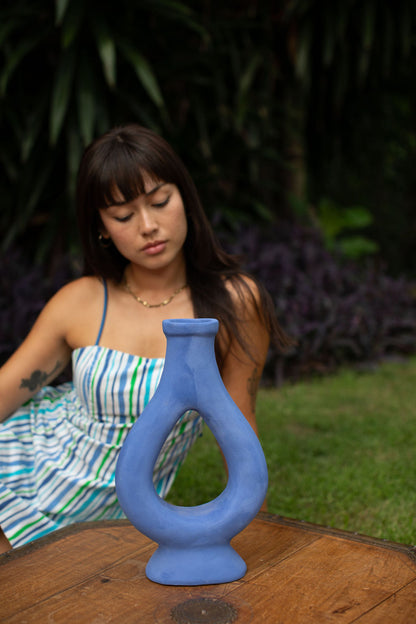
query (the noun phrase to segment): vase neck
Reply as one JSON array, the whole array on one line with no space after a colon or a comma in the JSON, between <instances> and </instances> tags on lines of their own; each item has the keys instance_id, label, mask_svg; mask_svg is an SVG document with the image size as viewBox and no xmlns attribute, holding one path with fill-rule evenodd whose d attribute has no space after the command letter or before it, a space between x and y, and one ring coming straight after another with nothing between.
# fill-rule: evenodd
<instances>
[{"instance_id":1,"label":"vase neck","mask_svg":"<svg viewBox=\"0 0 416 624\"><path fill-rule=\"evenodd\" d=\"M163 322L163 327L167 340L167 345L165 362L165 366L174 367L180 367L186 365L196 367L202 370L209 365L216 364L215 355L214 342L218 327L218 322L214 319L171 319Z\"/></svg>"}]
</instances>

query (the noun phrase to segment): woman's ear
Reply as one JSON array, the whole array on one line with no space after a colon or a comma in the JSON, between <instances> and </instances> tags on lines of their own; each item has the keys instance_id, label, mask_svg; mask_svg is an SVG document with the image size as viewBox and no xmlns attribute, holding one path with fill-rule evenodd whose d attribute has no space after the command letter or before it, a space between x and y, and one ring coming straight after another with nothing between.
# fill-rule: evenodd
<instances>
[{"instance_id":1,"label":"woman's ear","mask_svg":"<svg viewBox=\"0 0 416 624\"><path fill-rule=\"evenodd\" d=\"M102 218L101 220L101 216L99 216L98 223L97 222L99 238L101 240L105 239L106 240L110 239L110 236L107 229L104 224Z\"/></svg>"},{"instance_id":2,"label":"woman's ear","mask_svg":"<svg viewBox=\"0 0 416 624\"><path fill-rule=\"evenodd\" d=\"M105 229L104 230L104 231L99 230L98 236L98 240L101 247L106 248L110 246L112 242L110 237Z\"/></svg>"},{"instance_id":3,"label":"woman's ear","mask_svg":"<svg viewBox=\"0 0 416 624\"><path fill-rule=\"evenodd\" d=\"M99 212L97 221L98 237L99 243L104 247L108 247L111 243L112 242L108 231L104 224L100 214Z\"/></svg>"},{"instance_id":4,"label":"woman's ear","mask_svg":"<svg viewBox=\"0 0 416 624\"><path fill-rule=\"evenodd\" d=\"M102 239L109 240L110 238L110 236L108 232L104 226L101 226L99 229L99 238Z\"/></svg>"}]
</instances>

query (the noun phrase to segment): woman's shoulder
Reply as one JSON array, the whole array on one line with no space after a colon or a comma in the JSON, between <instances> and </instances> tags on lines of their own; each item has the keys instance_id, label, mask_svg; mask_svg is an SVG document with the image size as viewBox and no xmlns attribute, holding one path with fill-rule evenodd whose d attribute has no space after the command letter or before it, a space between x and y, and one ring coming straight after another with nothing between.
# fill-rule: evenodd
<instances>
[{"instance_id":1,"label":"woman's shoulder","mask_svg":"<svg viewBox=\"0 0 416 624\"><path fill-rule=\"evenodd\" d=\"M250 303L254 305L260 301L260 290L257 281L250 275L243 273L239 273L229 278L226 278L225 285L234 303L243 303L246 305Z\"/></svg>"},{"instance_id":2,"label":"woman's shoulder","mask_svg":"<svg viewBox=\"0 0 416 624\"><path fill-rule=\"evenodd\" d=\"M104 291L103 282L100 278L89 276L80 278L70 282L61 288L48 302L39 317L44 326L54 328L56 333L64 337L67 344L72 348L84 344L89 344L95 337L97 321L102 315L104 300Z\"/></svg>"},{"instance_id":3,"label":"woman's shoulder","mask_svg":"<svg viewBox=\"0 0 416 624\"><path fill-rule=\"evenodd\" d=\"M83 276L68 283L59 289L53 298L58 301L67 302L82 299L86 297L90 298L95 295L103 295L104 289L104 283L101 278L94 276Z\"/></svg>"},{"instance_id":4,"label":"woman's shoulder","mask_svg":"<svg viewBox=\"0 0 416 624\"><path fill-rule=\"evenodd\" d=\"M79 278L64 285L54 294L44 307L42 314L44 318L49 317L55 319L62 320L74 318L80 313L86 312L90 306L102 305L104 294L103 282L100 278L89 276Z\"/></svg>"},{"instance_id":5,"label":"woman's shoulder","mask_svg":"<svg viewBox=\"0 0 416 624\"><path fill-rule=\"evenodd\" d=\"M230 297L233 310L236 317L239 321L256 320L262 319L263 301L261 291L261 287L253 277L244 273L240 273L230 278L226 279L225 285Z\"/></svg>"}]
</instances>

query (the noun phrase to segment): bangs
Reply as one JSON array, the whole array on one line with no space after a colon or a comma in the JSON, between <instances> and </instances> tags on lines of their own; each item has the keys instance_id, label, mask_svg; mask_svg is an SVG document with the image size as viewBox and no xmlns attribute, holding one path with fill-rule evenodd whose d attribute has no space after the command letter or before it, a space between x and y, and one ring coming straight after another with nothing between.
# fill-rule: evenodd
<instances>
[{"instance_id":1,"label":"bangs","mask_svg":"<svg viewBox=\"0 0 416 624\"><path fill-rule=\"evenodd\" d=\"M146 185L146 181L160 181L159 177L141 161L140 156L125 143L115 141L104 159L101 168L95 172L95 178L92 188L92 202L96 209L102 209L118 203L122 202L130 202L145 192Z\"/></svg>"}]
</instances>

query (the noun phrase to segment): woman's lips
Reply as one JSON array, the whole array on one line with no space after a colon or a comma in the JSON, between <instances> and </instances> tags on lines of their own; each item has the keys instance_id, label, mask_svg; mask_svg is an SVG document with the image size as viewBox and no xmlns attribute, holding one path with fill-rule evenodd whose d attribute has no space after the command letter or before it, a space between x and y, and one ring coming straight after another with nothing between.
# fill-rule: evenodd
<instances>
[{"instance_id":1,"label":"woman's lips","mask_svg":"<svg viewBox=\"0 0 416 624\"><path fill-rule=\"evenodd\" d=\"M166 241L155 241L154 243L150 243L143 248L144 253L148 255L155 255L162 252L165 249L166 245Z\"/></svg>"}]
</instances>

